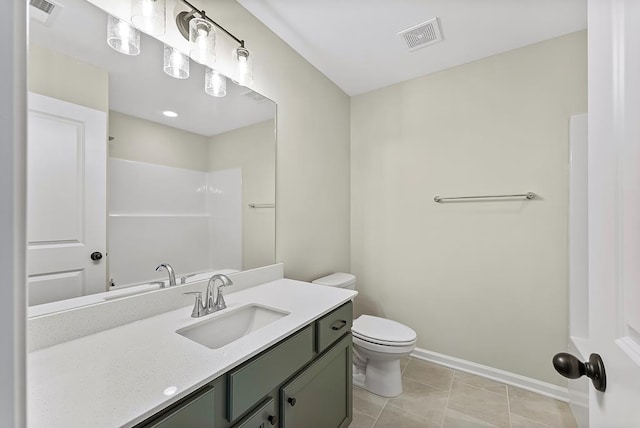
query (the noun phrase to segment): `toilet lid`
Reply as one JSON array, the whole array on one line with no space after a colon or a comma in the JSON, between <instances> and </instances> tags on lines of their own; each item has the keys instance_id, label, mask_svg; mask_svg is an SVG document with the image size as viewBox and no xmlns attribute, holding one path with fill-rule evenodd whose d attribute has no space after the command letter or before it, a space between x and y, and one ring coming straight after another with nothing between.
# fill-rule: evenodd
<instances>
[{"instance_id":1,"label":"toilet lid","mask_svg":"<svg viewBox=\"0 0 640 428\"><path fill-rule=\"evenodd\" d=\"M381 342L402 344L415 341L417 336L414 330L398 322L383 318L367 315L362 315L353 321L352 331L354 335L359 336L366 340L379 343Z\"/></svg>"}]
</instances>

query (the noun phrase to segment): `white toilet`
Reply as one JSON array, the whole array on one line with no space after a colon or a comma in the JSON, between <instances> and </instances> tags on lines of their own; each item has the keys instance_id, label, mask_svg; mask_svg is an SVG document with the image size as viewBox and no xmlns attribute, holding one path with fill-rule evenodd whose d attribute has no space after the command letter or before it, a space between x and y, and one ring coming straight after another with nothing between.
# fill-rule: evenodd
<instances>
[{"instance_id":1,"label":"white toilet","mask_svg":"<svg viewBox=\"0 0 640 428\"><path fill-rule=\"evenodd\" d=\"M414 330L398 322L383 318L367 315L362 315L353 321L352 331L353 341L353 380L354 384L382 397L396 397L402 393L402 388L400 360L408 355L414 350L417 336ZM335 273L312 281L316 284L344 288L355 289L356 279L354 275L346 273Z\"/></svg>"}]
</instances>

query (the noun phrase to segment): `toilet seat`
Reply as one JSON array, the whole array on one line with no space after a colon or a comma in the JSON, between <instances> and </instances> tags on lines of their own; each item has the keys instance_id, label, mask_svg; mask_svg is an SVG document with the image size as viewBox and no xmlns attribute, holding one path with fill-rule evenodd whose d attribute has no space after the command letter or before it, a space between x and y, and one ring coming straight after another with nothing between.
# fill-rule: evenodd
<instances>
[{"instance_id":1,"label":"toilet seat","mask_svg":"<svg viewBox=\"0 0 640 428\"><path fill-rule=\"evenodd\" d=\"M373 338L362 335L352 331L352 336L361 340L374 344L381 345L389 347L395 347L410 346L415 345L416 341L415 339L410 341L401 342L387 341L376 338Z\"/></svg>"},{"instance_id":2,"label":"toilet seat","mask_svg":"<svg viewBox=\"0 0 640 428\"><path fill-rule=\"evenodd\" d=\"M352 330L352 335L366 342L389 347L402 347L415 345L417 336L415 331L405 325L389 319L367 315L362 315L353 321Z\"/></svg>"},{"instance_id":3,"label":"toilet seat","mask_svg":"<svg viewBox=\"0 0 640 428\"><path fill-rule=\"evenodd\" d=\"M354 346L358 347L381 354L408 354L413 351L415 347L415 343L392 346L371 342L354 335L352 338Z\"/></svg>"}]
</instances>

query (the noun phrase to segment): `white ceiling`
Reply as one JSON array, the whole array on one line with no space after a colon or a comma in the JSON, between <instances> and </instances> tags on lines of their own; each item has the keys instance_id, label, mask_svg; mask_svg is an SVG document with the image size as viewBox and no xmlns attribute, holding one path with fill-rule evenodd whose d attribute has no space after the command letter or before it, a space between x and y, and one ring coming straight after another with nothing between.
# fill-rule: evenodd
<instances>
[{"instance_id":1,"label":"white ceiling","mask_svg":"<svg viewBox=\"0 0 640 428\"><path fill-rule=\"evenodd\" d=\"M269 100L258 102L248 96L242 96L250 90L233 84L229 79L227 85L227 97L216 98L204 93L204 67L191 61L189 78L184 80L175 79L163 73L163 43L145 34L141 33L141 53L137 56L123 55L109 48L106 42L106 29L107 13L84 0L55 0L64 7L47 27L34 20L30 20L30 42L96 66L109 72L109 109L206 136L215 135L275 117L275 103ZM172 110L180 115L176 118L167 118L160 113L165 110Z\"/></svg>"},{"instance_id":2,"label":"white ceiling","mask_svg":"<svg viewBox=\"0 0 640 428\"><path fill-rule=\"evenodd\" d=\"M586 0L315 0L237 0L247 9L332 81L350 95L359 94L534 43L587 28ZM434 17L439 18L444 40L411 53L398 32Z\"/></svg>"}]
</instances>

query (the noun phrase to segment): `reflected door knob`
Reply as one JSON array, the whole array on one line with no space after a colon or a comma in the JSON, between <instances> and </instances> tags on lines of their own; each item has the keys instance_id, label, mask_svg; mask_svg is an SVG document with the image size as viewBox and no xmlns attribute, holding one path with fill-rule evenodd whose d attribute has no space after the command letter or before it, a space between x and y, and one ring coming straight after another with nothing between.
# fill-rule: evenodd
<instances>
[{"instance_id":1,"label":"reflected door knob","mask_svg":"<svg viewBox=\"0 0 640 428\"><path fill-rule=\"evenodd\" d=\"M91 253L90 257L92 261L97 261L101 260L103 256L101 252L96 252L98 251Z\"/></svg>"},{"instance_id":2,"label":"reflected door knob","mask_svg":"<svg viewBox=\"0 0 640 428\"><path fill-rule=\"evenodd\" d=\"M584 375L591 379L592 383L596 390L603 392L606 390L606 373L603 361L598 354L591 354L588 362L583 363L576 357L571 354L565 353L558 353L553 358L553 365L557 372L563 376L570 379L577 379Z\"/></svg>"}]
</instances>

